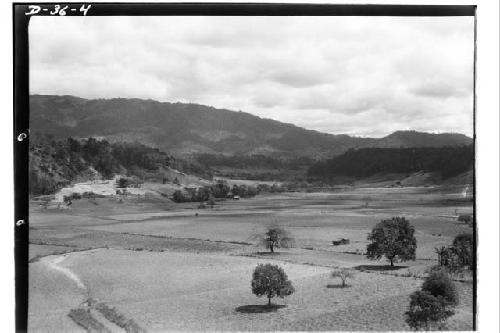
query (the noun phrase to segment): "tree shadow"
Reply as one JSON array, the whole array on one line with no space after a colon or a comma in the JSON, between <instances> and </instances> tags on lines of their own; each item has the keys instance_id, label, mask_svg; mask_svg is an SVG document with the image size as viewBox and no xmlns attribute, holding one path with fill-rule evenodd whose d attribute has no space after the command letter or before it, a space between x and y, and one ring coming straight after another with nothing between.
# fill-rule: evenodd
<instances>
[{"instance_id":1,"label":"tree shadow","mask_svg":"<svg viewBox=\"0 0 500 333\"><path fill-rule=\"evenodd\" d=\"M346 289L351 287L351 285L348 285L342 286L342 284L327 284L327 286L325 287L332 289Z\"/></svg>"},{"instance_id":2,"label":"tree shadow","mask_svg":"<svg viewBox=\"0 0 500 333\"><path fill-rule=\"evenodd\" d=\"M280 252L260 251L252 253L255 255L267 256L271 256L287 254L290 252L283 252L285 251Z\"/></svg>"},{"instance_id":3,"label":"tree shadow","mask_svg":"<svg viewBox=\"0 0 500 333\"><path fill-rule=\"evenodd\" d=\"M400 266L380 265L359 265L359 266L352 267L357 270L363 271L367 270L372 271L390 271L397 270L405 268L408 268L408 266Z\"/></svg>"},{"instance_id":4,"label":"tree shadow","mask_svg":"<svg viewBox=\"0 0 500 333\"><path fill-rule=\"evenodd\" d=\"M234 310L237 312L244 313L261 313L276 312L278 309L286 307L286 305L282 305L272 304L270 305L267 304L263 305L246 305L238 307Z\"/></svg>"}]
</instances>

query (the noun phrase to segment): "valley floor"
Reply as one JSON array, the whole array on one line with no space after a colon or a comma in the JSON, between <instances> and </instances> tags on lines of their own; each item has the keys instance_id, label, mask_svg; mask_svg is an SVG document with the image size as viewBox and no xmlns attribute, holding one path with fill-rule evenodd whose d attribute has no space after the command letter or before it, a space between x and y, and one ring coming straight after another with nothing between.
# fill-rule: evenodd
<instances>
[{"instance_id":1,"label":"valley floor","mask_svg":"<svg viewBox=\"0 0 500 333\"><path fill-rule=\"evenodd\" d=\"M254 198L219 203L214 209L197 209L195 203L180 204L131 196L120 204L113 198L74 201L71 210L48 210L33 204L30 208L30 255L29 330L33 332L84 331L67 316L72 309L91 309L89 313L109 331L124 331L109 317L89 306L89 301L105 304L146 331L231 331L304 330L327 331L358 330L409 330L403 319L409 303L408 296L420 286L426 269L436 264L435 246L448 245L458 233L471 232L470 227L456 221L456 214L472 213L472 202L461 200L459 188L362 188L316 193L288 193L261 195ZM375 262L367 260L363 254L367 243L366 236L375 224L393 216L404 216L415 226L418 248L416 261L402 263L391 271L385 261ZM273 299L273 303L287 306L274 312L254 313L245 310L249 306L266 304L267 300L254 297L250 287L251 274L257 263L276 263L283 267L297 290L293 295L284 299ZM270 254L256 244L254 236L273 223L285 227L297 240L293 249L279 249L278 253ZM457 284L461 300L455 315L448 320L447 328L453 330L472 330L472 283L465 277ZM335 267L352 267L358 271L348 288L339 288L339 282L328 276ZM351 239L349 245L333 246L331 241L342 237Z\"/></svg>"}]
</instances>

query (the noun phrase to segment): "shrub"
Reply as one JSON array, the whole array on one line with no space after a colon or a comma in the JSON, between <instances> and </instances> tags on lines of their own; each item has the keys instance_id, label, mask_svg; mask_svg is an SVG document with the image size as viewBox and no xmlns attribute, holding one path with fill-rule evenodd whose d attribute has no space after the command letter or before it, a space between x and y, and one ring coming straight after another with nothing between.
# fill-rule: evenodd
<instances>
[{"instance_id":1,"label":"shrub","mask_svg":"<svg viewBox=\"0 0 500 333\"><path fill-rule=\"evenodd\" d=\"M450 305L457 305L459 301L458 296L455 285L450 277L446 271L442 269L433 270L425 280L422 286L422 291L425 291L436 297L441 297Z\"/></svg>"},{"instance_id":2,"label":"shrub","mask_svg":"<svg viewBox=\"0 0 500 333\"><path fill-rule=\"evenodd\" d=\"M187 197L185 197L181 190L176 190L173 194L172 199L174 202L179 203L189 201Z\"/></svg>"},{"instance_id":3,"label":"shrub","mask_svg":"<svg viewBox=\"0 0 500 333\"><path fill-rule=\"evenodd\" d=\"M406 317L406 321L411 328L415 330L425 329L426 330L430 330L432 325L437 325L440 329L446 319L454 314L448 302L447 302L440 296L434 296L427 291L417 291L410 295L410 303L409 310L405 313Z\"/></svg>"},{"instance_id":4,"label":"shrub","mask_svg":"<svg viewBox=\"0 0 500 333\"><path fill-rule=\"evenodd\" d=\"M336 278L340 278L342 282L342 287L346 287L347 285L346 283L347 279L351 279L354 277L354 273L352 270L345 268L341 268L343 269L336 270L331 273L331 277Z\"/></svg>"},{"instance_id":5,"label":"shrub","mask_svg":"<svg viewBox=\"0 0 500 333\"><path fill-rule=\"evenodd\" d=\"M459 215L457 219L459 222L463 222L467 224L472 224L473 222L473 216L468 214L461 214L463 215Z\"/></svg>"},{"instance_id":6,"label":"shrub","mask_svg":"<svg viewBox=\"0 0 500 333\"><path fill-rule=\"evenodd\" d=\"M256 296L260 297L265 295L268 299L268 305L271 305L271 298L276 296L282 298L291 295L295 290L283 269L277 265L267 264L260 264L254 269L251 285L252 291Z\"/></svg>"},{"instance_id":7,"label":"shrub","mask_svg":"<svg viewBox=\"0 0 500 333\"><path fill-rule=\"evenodd\" d=\"M117 181L117 186L120 188L124 188L128 187L131 183L130 179L122 177L120 177Z\"/></svg>"},{"instance_id":8,"label":"shrub","mask_svg":"<svg viewBox=\"0 0 500 333\"><path fill-rule=\"evenodd\" d=\"M78 193L74 192L70 195L70 198L74 200L78 200L82 198L82 195Z\"/></svg>"},{"instance_id":9,"label":"shrub","mask_svg":"<svg viewBox=\"0 0 500 333\"><path fill-rule=\"evenodd\" d=\"M64 195L63 197L63 201L67 206L68 204L68 206L72 204L71 196Z\"/></svg>"},{"instance_id":10,"label":"shrub","mask_svg":"<svg viewBox=\"0 0 500 333\"><path fill-rule=\"evenodd\" d=\"M373 260L377 260L384 256L390 261L392 267L394 261L402 261L415 260L415 254L417 246L414 234L415 228L403 217L394 217L391 219L382 221L376 225L368 236L368 240L372 242L367 247L367 257Z\"/></svg>"}]
</instances>

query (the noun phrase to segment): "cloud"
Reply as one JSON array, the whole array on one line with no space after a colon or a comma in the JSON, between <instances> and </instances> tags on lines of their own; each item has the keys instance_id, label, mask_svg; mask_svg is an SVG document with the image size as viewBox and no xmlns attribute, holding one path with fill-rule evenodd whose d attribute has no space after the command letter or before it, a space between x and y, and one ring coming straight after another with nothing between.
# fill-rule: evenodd
<instances>
[{"instance_id":1,"label":"cloud","mask_svg":"<svg viewBox=\"0 0 500 333\"><path fill-rule=\"evenodd\" d=\"M464 96L468 96L472 94L472 89L465 89L462 87L456 85L452 85L447 82L440 82L437 81L433 82L425 82L409 90L416 95L420 96L436 98L460 97Z\"/></svg>"},{"instance_id":2,"label":"cloud","mask_svg":"<svg viewBox=\"0 0 500 333\"><path fill-rule=\"evenodd\" d=\"M344 133L363 136L382 136L399 129L412 129L435 132L452 131L472 135L473 18L466 17L185 17L33 17L30 23L30 92L45 94L68 94L90 98L133 97L169 101L193 102L217 107L243 111L329 133Z\"/></svg>"}]
</instances>

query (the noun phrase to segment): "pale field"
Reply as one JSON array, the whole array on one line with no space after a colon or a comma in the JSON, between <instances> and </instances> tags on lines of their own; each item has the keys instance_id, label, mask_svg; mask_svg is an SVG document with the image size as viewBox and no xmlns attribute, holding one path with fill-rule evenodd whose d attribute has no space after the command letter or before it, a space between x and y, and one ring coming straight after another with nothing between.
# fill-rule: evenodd
<instances>
[{"instance_id":1,"label":"pale field","mask_svg":"<svg viewBox=\"0 0 500 333\"><path fill-rule=\"evenodd\" d=\"M261 195L254 198L222 202L213 209L197 209L197 203L174 204L162 197L128 198L120 205L112 198L98 199L96 204L84 200L74 201L71 209L60 211L31 207L30 226L30 258L75 251L81 251L67 254L59 264L79 277L86 288L77 288L76 283L49 264L50 255L30 264L30 330L53 331L60 326L60 331L80 330L66 315L87 297L97 298L117 308L149 331L238 330L408 330L403 318L409 302L408 296L420 286L425 269L436 264L435 246L450 244L454 236L462 232L471 232L471 228L456 222L456 214L472 213L472 204L460 199L460 189L420 188L383 189L360 188L324 193L288 193ZM388 262L369 261L362 253L366 250L366 236L375 224L393 216L405 216L416 229L417 245L417 261L401 263L402 268L393 271L377 270ZM234 310L243 305L265 304L266 300L256 298L250 291L251 274L257 263L276 262L285 269L297 290L291 297L274 301L287 306L271 313L239 313ZM252 237L270 224L278 224L286 228L297 240L293 249L280 249L280 254L266 255ZM448 329L469 331L472 327L472 283L458 283L461 302L456 315L448 320ZM367 266L369 271L358 272L349 289L327 288L328 284L339 283L328 276L333 267L354 267ZM341 237L350 238L351 244L342 246L332 246L331 241ZM367 207L362 199L371 196Z\"/></svg>"}]
</instances>

